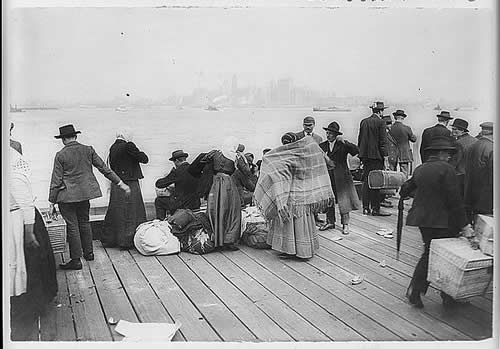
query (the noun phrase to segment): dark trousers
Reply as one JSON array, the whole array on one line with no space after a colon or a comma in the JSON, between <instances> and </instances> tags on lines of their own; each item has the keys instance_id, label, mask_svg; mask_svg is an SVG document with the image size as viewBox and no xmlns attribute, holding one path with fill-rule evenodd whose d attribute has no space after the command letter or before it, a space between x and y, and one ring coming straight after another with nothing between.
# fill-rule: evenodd
<instances>
[{"instance_id":1,"label":"dark trousers","mask_svg":"<svg viewBox=\"0 0 500 349\"><path fill-rule=\"evenodd\" d=\"M370 209L370 208L374 211L380 211L380 202L382 201L383 197L378 189L370 189L368 185L368 177L369 173L373 170L380 170L384 169L384 164L383 160L373 159L363 159L363 173L362 180L363 184L362 189L362 203L364 209Z\"/></svg>"},{"instance_id":2,"label":"dark trousers","mask_svg":"<svg viewBox=\"0 0 500 349\"><path fill-rule=\"evenodd\" d=\"M89 214L90 204L88 200L84 201L71 203L58 203L60 212L66 223L67 227L67 235L70 251L70 259L78 259L82 257L82 248L84 256L93 252L91 227L89 219Z\"/></svg>"},{"instance_id":3,"label":"dark trousers","mask_svg":"<svg viewBox=\"0 0 500 349\"><path fill-rule=\"evenodd\" d=\"M162 197L157 197L155 200L156 219L163 220L166 218L167 213L171 215L175 212L176 208L176 203L173 196L164 196Z\"/></svg>"},{"instance_id":4,"label":"dark trousers","mask_svg":"<svg viewBox=\"0 0 500 349\"><path fill-rule=\"evenodd\" d=\"M416 266L410 285L411 289L416 293L426 293L429 283L427 279L429 258L430 246L432 239L448 238L456 236L454 234L450 233L448 229L444 228L425 228L419 227L424 245L424 251L419 261Z\"/></svg>"}]
</instances>

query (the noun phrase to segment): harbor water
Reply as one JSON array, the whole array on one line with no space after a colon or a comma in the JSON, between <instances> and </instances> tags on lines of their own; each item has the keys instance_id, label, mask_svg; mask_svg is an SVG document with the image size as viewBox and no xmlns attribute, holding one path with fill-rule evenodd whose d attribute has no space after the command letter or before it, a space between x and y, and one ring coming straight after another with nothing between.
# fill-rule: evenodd
<instances>
[{"instance_id":1,"label":"harbor water","mask_svg":"<svg viewBox=\"0 0 500 349\"><path fill-rule=\"evenodd\" d=\"M360 120L370 115L370 109L366 106L352 107L349 112L313 112L311 107L269 108L228 108L218 111L207 111L200 108L188 108L178 109L174 107L131 108L123 112L117 111L113 108L85 108L46 110L31 110L9 114L10 121L16 123L11 137L21 142L25 156L31 164L33 189L38 207L43 208L48 207L48 192L55 153L63 147L61 140L54 138L60 126L71 123L82 132L78 137L79 142L93 146L99 155L106 161L108 150L115 139L116 130L126 125L134 130L133 142L149 156L149 163L142 166L144 176L141 185L145 201L153 201L155 197L154 182L171 170L173 164L168 160L173 150L182 149L189 154L188 161L193 160L199 153L219 148L226 136L235 135L246 148L245 152L253 152L256 161L262 157L262 149L279 146L281 135L289 131L301 131L302 121L306 115L313 115L316 120L315 132L325 138L324 127L334 120L339 123L346 139L356 144ZM419 162L418 147L422 130L437 123L435 116L438 112L431 107L415 106L397 106L398 109L404 109L409 116L404 122L411 126L418 138L414 148L415 159ZM484 121L493 121L493 115L482 115L480 111L452 111L452 116L468 119L470 133L474 136L480 131L479 124ZM91 206L106 206L108 202L108 193L109 183L98 171L94 170L104 196L91 201ZM386 113L393 113L396 108L391 107Z\"/></svg>"}]
</instances>

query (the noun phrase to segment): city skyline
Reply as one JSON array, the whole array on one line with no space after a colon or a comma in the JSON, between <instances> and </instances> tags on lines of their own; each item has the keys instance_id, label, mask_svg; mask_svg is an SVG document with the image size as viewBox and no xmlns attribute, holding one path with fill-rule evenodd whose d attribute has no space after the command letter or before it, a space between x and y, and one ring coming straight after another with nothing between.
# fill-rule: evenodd
<instances>
[{"instance_id":1,"label":"city skyline","mask_svg":"<svg viewBox=\"0 0 500 349\"><path fill-rule=\"evenodd\" d=\"M12 29L9 38L9 102L14 103L84 103L89 100L110 100L126 95L158 101L169 96L188 96L197 88L218 89L231 74L237 74L241 86L266 86L270 80L291 78L296 85L324 93L334 92L341 96L378 96L398 100L472 100L485 106L493 101L494 72L492 39L493 15L490 10L436 9L364 9L242 9L238 10L210 9L70 9L16 9L9 18Z\"/></svg>"}]
</instances>

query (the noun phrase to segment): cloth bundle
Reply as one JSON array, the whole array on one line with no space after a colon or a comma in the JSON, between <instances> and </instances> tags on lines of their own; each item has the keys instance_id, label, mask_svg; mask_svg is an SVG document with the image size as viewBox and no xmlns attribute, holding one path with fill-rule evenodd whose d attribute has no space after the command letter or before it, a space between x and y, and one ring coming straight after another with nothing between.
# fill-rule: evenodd
<instances>
[{"instance_id":1,"label":"cloth bundle","mask_svg":"<svg viewBox=\"0 0 500 349\"><path fill-rule=\"evenodd\" d=\"M134 238L134 244L136 248L141 254L146 256L157 255L165 255L174 254L180 252L180 245L179 241L171 232L171 225L166 221L155 220L143 223L138 226Z\"/></svg>"},{"instance_id":2,"label":"cloth bundle","mask_svg":"<svg viewBox=\"0 0 500 349\"><path fill-rule=\"evenodd\" d=\"M171 225L172 223L172 233L177 237L180 242L180 250L183 252L187 252L195 254L204 254L212 251L215 249L215 245L212 239L212 229L208 217L205 212L194 213L188 209L179 209L168 220Z\"/></svg>"},{"instance_id":3,"label":"cloth bundle","mask_svg":"<svg viewBox=\"0 0 500 349\"><path fill-rule=\"evenodd\" d=\"M300 140L274 149L264 155L260 174L254 194L255 200L265 219L273 225L289 220L293 217L300 217L305 214L324 211L329 205L333 204L334 194L331 186L330 179L322 150L311 137L306 137Z\"/></svg>"}]
</instances>

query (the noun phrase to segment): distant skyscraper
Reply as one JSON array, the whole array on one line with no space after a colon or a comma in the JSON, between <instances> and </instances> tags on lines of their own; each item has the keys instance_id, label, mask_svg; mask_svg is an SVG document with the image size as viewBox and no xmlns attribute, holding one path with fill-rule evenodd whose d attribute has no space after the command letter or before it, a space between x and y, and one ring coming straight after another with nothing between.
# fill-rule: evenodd
<instances>
[{"instance_id":1,"label":"distant skyscraper","mask_svg":"<svg viewBox=\"0 0 500 349\"><path fill-rule=\"evenodd\" d=\"M291 104L291 95L292 81L289 77L284 79L280 79L277 81L278 103L278 104L283 105L287 105Z\"/></svg>"}]
</instances>

